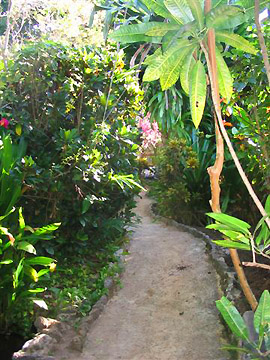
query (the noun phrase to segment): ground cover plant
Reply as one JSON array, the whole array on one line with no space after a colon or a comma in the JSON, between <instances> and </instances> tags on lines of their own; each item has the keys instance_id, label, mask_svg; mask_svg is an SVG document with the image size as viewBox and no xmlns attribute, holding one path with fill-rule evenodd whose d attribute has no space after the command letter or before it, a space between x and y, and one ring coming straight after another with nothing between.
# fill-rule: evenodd
<instances>
[{"instance_id":1,"label":"ground cover plant","mask_svg":"<svg viewBox=\"0 0 270 360\"><path fill-rule=\"evenodd\" d=\"M3 215L0 218L0 290L0 334L9 333L14 330L19 331L21 335L27 335L32 326L34 302L38 305L46 306L44 300L37 297L46 290L44 287L37 287L36 284L41 282L42 285L47 282L42 281L45 276L49 279L48 273L55 269L56 263L54 259L46 256L38 256L36 246L40 242L46 240L51 240L53 237L52 233L61 225L56 223L34 229L25 224L22 208L15 208L21 196L24 177L32 163L29 157L25 156L26 146L25 142L21 139L18 145L12 143L10 135L6 135L2 127L0 152L1 166L0 186L1 192L1 211ZM2 119L2 126L8 127L8 120Z\"/></svg>"},{"instance_id":2,"label":"ground cover plant","mask_svg":"<svg viewBox=\"0 0 270 360\"><path fill-rule=\"evenodd\" d=\"M269 291L265 290L261 296L258 306L254 314L252 325L248 327L241 315L232 303L225 297L222 298L215 303L222 316L235 336L241 343L244 346L237 346L227 345L223 347L224 350L237 351L249 355L248 359L265 359L269 358L270 350L270 298Z\"/></svg>"}]
</instances>

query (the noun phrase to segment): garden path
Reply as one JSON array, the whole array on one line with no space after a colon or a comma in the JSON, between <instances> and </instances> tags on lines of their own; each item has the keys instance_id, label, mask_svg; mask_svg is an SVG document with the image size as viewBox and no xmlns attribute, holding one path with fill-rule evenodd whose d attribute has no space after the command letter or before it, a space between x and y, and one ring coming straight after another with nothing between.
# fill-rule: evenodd
<instances>
[{"instance_id":1,"label":"garden path","mask_svg":"<svg viewBox=\"0 0 270 360\"><path fill-rule=\"evenodd\" d=\"M220 334L222 330L214 302L219 296L217 288L217 279L215 271L205 252L205 243L200 239L178 229L153 220L150 209L151 202L146 196L139 200L136 212L142 219L141 223L135 228L130 245L130 253L122 279L123 287L109 301L101 315L90 327L82 354L76 360L202 360L226 360L226 354L219 350L220 346ZM63 354L62 359L75 360L74 355Z\"/></svg>"}]
</instances>

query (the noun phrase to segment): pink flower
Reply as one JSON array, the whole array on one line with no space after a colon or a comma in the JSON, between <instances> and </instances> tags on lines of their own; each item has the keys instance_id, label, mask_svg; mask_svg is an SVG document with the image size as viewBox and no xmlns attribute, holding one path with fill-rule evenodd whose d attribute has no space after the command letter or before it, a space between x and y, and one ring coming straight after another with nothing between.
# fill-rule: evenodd
<instances>
[{"instance_id":1,"label":"pink flower","mask_svg":"<svg viewBox=\"0 0 270 360\"><path fill-rule=\"evenodd\" d=\"M156 147L157 143L161 141L161 134L158 128L158 124L155 120L152 124L150 120L151 116L151 114L149 111L146 116L142 118L140 116L138 123L138 127L142 129L143 134L142 135L142 141L143 139L142 146L144 149L148 148L151 146Z\"/></svg>"},{"instance_id":2,"label":"pink flower","mask_svg":"<svg viewBox=\"0 0 270 360\"><path fill-rule=\"evenodd\" d=\"M9 124L9 122L6 118L2 118L0 121L0 126L2 126L7 129Z\"/></svg>"}]
</instances>

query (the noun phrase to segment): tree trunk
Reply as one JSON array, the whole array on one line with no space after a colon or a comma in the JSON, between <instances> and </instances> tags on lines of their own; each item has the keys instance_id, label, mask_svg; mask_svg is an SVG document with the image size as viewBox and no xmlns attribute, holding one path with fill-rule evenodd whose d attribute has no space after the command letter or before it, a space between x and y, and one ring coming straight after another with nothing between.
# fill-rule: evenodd
<instances>
[{"instance_id":1,"label":"tree trunk","mask_svg":"<svg viewBox=\"0 0 270 360\"><path fill-rule=\"evenodd\" d=\"M211 89L212 93L212 97L217 118L221 129L226 131L223 124L220 106L220 101L217 74L216 56L215 49L215 34L214 29L209 29L208 36L208 53L203 44L202 45L206 57L207 63L208 71L210 78ZM251 306L252 310L255 310L258 304L254 295L250 288L241 265L239 257L236 249L230 249L230 253L239 281L247 300ZM222 151L222 147L217 145L221 142L220 138L221 136L219 128L218 131L216 130L216 138L217 148L216 161L214 167L217 166L220 172L222 171L223 161L221 163L221 159L224 155L223 153L219 153L219 151ZM216 182L219 182L219 176L216 176L217 172L214 178L212 173L211 186L211 192L213 188L212 182L213 183L215 192L214 197L218 194L218 190L219 184ZM214 212L220 212L219 200L215 199L215 203L213 203L213 195L212 193L211 207ZM211 10L211 0L205 0L205 14ZM217 120L216 123L216 129L218 128ZM211 171L209 174L211 178ZM223 130L221 134L224 134Z\"/></svg>"}]
</instances>

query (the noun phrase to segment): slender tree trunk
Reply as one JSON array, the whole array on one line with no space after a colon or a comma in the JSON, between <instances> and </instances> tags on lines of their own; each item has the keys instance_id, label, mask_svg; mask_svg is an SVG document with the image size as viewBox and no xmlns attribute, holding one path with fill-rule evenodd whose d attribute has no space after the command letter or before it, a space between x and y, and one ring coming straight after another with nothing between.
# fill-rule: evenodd
<instances>
[{"instance_id":1,"label":"slender tree trunk","mask_svg":"<svg viewBox=\"0 0 270 360\"><path fill-rule=\"evenodd\" d=\"M217 123L216 115L214 113L215 121L216 146L216 157L214 165L208 168L207 170L209 175L211 188L211 196L210 205L212 209L213 212L221 213L220 204L220 191L221 193L219 182L220 184L220 176L222 171L224 160L224 142Z\"/></svg>"},{"instance_id":2,"label":"slender tree trunk","mask_svg":"<svg viewBox=\"0 0 270 360\"><path fill-rule=\"evenodd\" d=\"M264 39L261 29L261 27L259 19L259 14L260 2L259 0L255 0L255 22L257 30L259 43L261 48L261 51L265 67L269 85L270 87L270 64L267 52L267 50Z\"/></svg>"},{"instance_id":3,"label":"slender tree trunk","mask_svg":"<svg viewBox=\"0 0 270 360\"><path fill-rule=\"evenodd\" d=\"M2 54L4 62L5 67L6 69L8 68L7 61L7 57L9 41L11 26L10 17L11 19L12 4L13 6L12 0L10 0L8 1L7 18L7 25L5 34L3 47L2 50Z\"/></svg>"},{"instance_id":4,"label":"slender tree trunk","mask_svg":"<svg viewBox=\"0 0 270 360\"><path fill-rule=\"evenodd\" d=\"M216 57L215 48L215 34L214 29L209 29L208 36L208 47L209 55L203 44L202 45L204 52L206 57L211 86L212 96L217 119L223 135L224 137L224 131L226 132L222 119L220 105L219 90L218 86L217 73ZM246 278L236 249L230 249L230 254L241 286L248 302L253 310L255 310L258 304L254 295L250 288ZM205 0L205 14L211 10L211 0ZM217 199L214 205L212 200L211 203L211 207L214 212L220 212L220 208L217 204ZM217 144L220 142L221 133L220 135L220 128L216 133L217 151L221 151ZM217 153L216 157L217 157L216 161L224 155ZM211 179L217 182L219 177L216 177L216 179ZM216 130L218 125L216 120ZM219 166L223 165L220 161ZM212 181L211 183L211 191L212 189ZM222 168L218 170L221 172ZM217 187L217 184L214 185ZM209 175L211 176L211 172ZM213 201L213 194L212 199Z\"/></svg>"}]
</instances>

